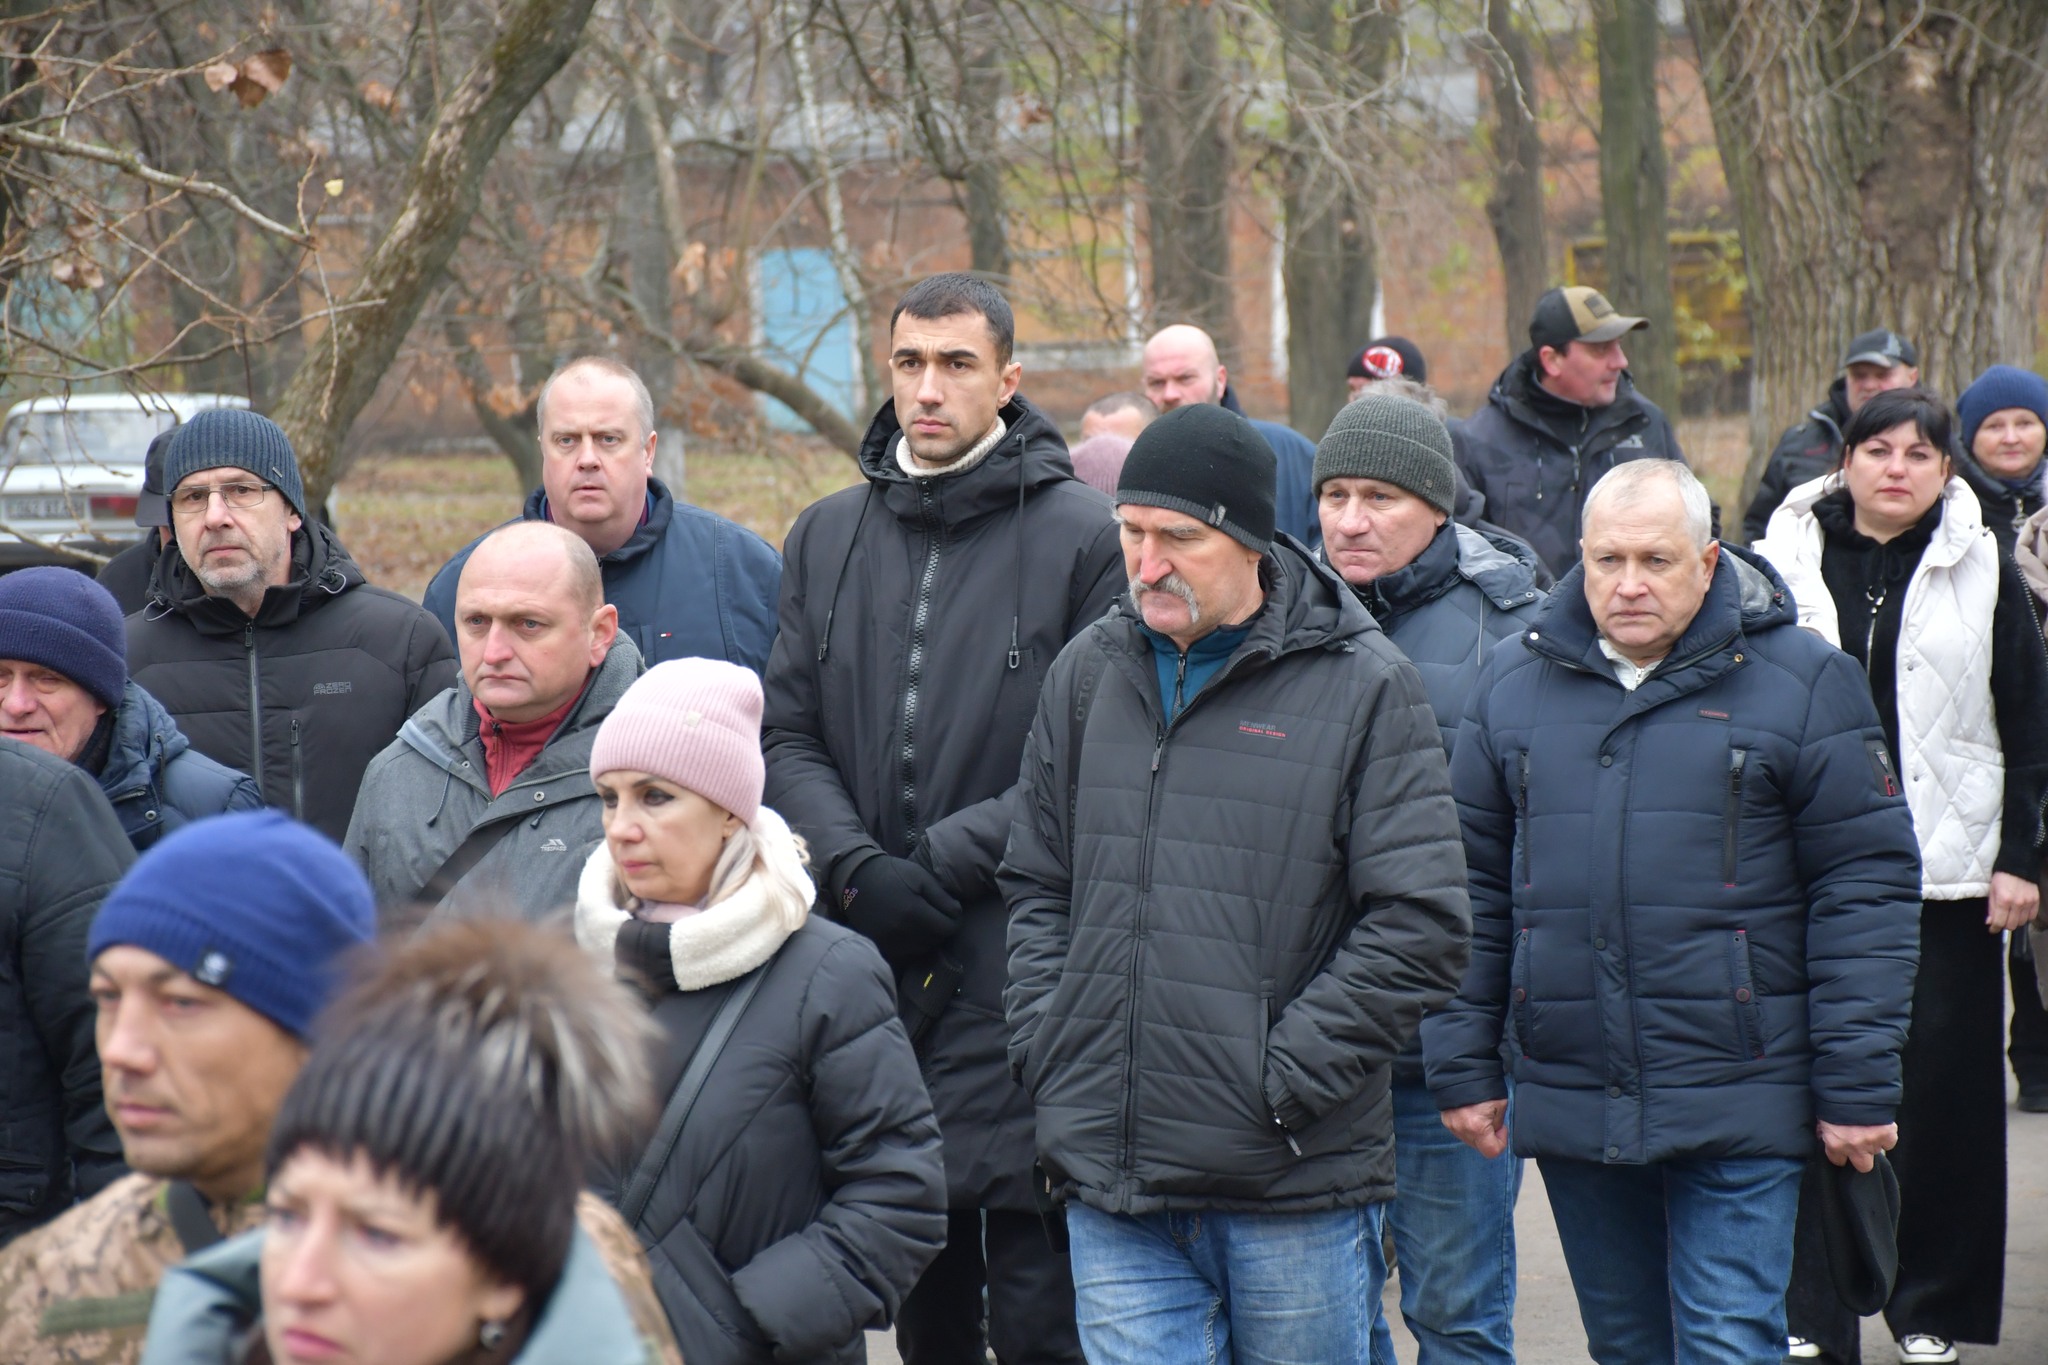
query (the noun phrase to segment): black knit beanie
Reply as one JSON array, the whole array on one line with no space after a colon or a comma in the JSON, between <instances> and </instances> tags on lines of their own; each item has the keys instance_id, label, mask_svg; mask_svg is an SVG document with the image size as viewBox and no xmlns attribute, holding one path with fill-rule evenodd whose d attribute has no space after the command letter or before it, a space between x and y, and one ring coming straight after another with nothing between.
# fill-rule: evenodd
<instances>
[{"instance_id":1,"label":"black knit beanie","mask_svg":"<svg viewBox=\"0 0 2048 1365\"><path fill-rule=\"evenodd\" d=\"M1194 404L1171 410L1147 426L1134 442L1122 467L1115 499L1118 504L1154 506L1184 513L1224 532L1251 549L1264 554L1275 535L1276 458L1268 442L1245 418L1214 404Z\"/></svg>"},{"instance_id":2,"label":"black knit beanie","mask_svg":"<svg viewBox=\"0 0 2048 1365\"><path fill-rule=\"evenodd\" d=\"M1452 442L1444 422L1428 408L1410 398L1369 389L1338 412L1316 451L1312 487L1319 496L1325 481L1337 477L1370 478L1402 488L1448 514L1454 508L1456 481Z\"/></svg>"}]
</instances>

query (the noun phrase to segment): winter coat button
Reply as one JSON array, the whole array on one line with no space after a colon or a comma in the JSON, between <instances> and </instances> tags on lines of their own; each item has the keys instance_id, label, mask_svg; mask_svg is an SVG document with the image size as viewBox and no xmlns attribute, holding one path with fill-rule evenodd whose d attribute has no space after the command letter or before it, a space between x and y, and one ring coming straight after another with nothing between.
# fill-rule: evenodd
<instances>
[{"instance_id":1,"label":"winter coat button","mask_svg":"<svg viewBox=\"0 0 2048 1365\"><path fill-rule=\"evenodd\" d=\"M1737 1001L1741 1003L1748 1003L1751 998L1751 991L1747 988L1738 988L1735 994Z\"/></svg>"},{"instance_id":2,"label":"winter coat button","mask_svg":"<svg viewBox=\"0 0 2048 1365\"><path fill-rule=\"evenodd\" d=\"M1603 768L1612 766L1613 760L1612 755L1604 754L1600 756L1600 763Z\"/></svg>"},{"instance_id":3,"label":"winter coat button","mask_svg":"<svg viewBox=\"0 0 2048 1365\"><path fill-rule=\"evenodd\" d=\"M1606 947L1606 940L1602 937L1596 937L1592 943L1596 951L1604 951Z\"/></svg>"},{"instance_id":4,"label":"winter coat button","mask_svg":"<svg viewBox=\"0 0 2048 1365\"><path fill-rule=\"evenodd\" d=\"M1620 1152L1618 1146L1610 1146L1605 1149L1606 1159L1611 1161L1618 1160L1620 1156Z\"/></svg>"},{"instance_id":5,"label":"winter coat button","mask_svg":"<svg viewBox=\"0 0 2048 1365\"><path fill-rule=\"evenodd\" d=\"M1619 1086L1610 1086L1607 1090L1607 1094L1610 1099L1617 1099L1621 1097L1622 1091Z\"/></svg>"},{"instance_id":6,"label":"winter coat button","mask_svg":"<svg viewBox=\"0 0 2048 1365\"><path fill-rule=\"evenodd\" d=\"M1516 988L1514 992L1514 997L1517 1002L1522 1002L1526 1000L1526 990L1523 988Z\"/></svg>"},{"instance_id":7,"label":"winter coat button","mask_svg":"<svg viewBox=\"0 0 2048 1365\"><path fill-rule=\"evenodd\" d=\"M534 800L539 803L545 799L545 795L544 791L536 791L534 795Z\"/></svg>"},{"instance_id":8,"label":"winter coat button","mask_svg":"<svg viewBox=\"0 0 2048 1365\"><path fill-rule=\"evenodd\" d=\"M158 817L158 812L154 809L144 812L144 817L145 821L155 821Z\"/></svg>"}]
</instances>

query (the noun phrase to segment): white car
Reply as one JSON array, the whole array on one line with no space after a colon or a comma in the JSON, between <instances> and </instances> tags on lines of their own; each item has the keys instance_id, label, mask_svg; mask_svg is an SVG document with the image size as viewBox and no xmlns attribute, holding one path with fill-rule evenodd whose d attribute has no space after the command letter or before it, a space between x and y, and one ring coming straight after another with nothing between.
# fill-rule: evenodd
<instances>
[{"instance_id":1,"label":"white car","mask_svg":"<svg viewBox=\"0 0 2048 1365\"><path fill-rule=\"evenodd\" d=\"M229 395L186 393L121 393L37 398L13 405L0 426L0 568L59 562L85 567L123 548L142 533L134 522L147 448L153 436L210 407L248 407L246 399Z\"/></svg>"}]
</instances>

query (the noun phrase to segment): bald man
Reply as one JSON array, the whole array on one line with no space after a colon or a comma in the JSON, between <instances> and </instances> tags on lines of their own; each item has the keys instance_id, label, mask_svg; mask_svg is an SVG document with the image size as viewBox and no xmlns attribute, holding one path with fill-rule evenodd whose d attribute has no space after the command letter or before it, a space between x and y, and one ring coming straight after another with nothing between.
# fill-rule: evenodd
<instances>
[{"instance_id":1,"label":"bald man","mask_svg":"<svg viewBox=\"0 0 2048 1365\"><path fill-rule=\"evenodd\" d=\"M587 771L596 729L643 667L640 653L618 627L618 610L605 602L600 567L586 540L548 522L516 522L485 536L465 562L455 593L454 620L461 679L421 708L369 767L344 845L363 867L378 899L382 926L412 926L443 915L504 914L536 919L573 904L578 878L590 849L602 838L599 801Z\"/></svg>"},{"instance_id":2,"label":"bald man","mask_svg":"<svg viewBox=\"0 0 2048 1365\"><path fill-rule=\"evenodd\" d=\"M1310 439L1280 423L1248 418L1229 382L1228 372L1210 335L1199 327L1177 323L1160 330L1145 344L1142 357L1143 391L1160 413L1191 404L1214 403L1246 417L1271 447L1276 457L1276 528L1313 547L1321 543L1321 529L1312 483L1316 447Z\"/></svg>"}]
</instances>

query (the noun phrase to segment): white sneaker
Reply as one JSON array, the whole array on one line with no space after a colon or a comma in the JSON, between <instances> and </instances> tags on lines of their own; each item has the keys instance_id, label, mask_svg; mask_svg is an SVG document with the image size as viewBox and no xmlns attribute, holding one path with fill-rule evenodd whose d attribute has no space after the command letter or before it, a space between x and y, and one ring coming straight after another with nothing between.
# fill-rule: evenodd
<instances>
[{"instance_id":1,"label":"white sneaker","mask_svg":"<svg viewBox=\"0 0 2048 1365\"><path fill-rule=\"evenodd\" d=\"M1898 1342L1900 1365L1944 1365L1958 1360L1958 1352L1951 1342L1930 1334L1913 1333Z\"/></svg>"},{"instance_id":2,"label":"white sneaker","mask_svg":"<svg viewBox=\"0 0 2048 1365\"><path fill-rule=\"evenodd\" d=\"M1817 1343L1797 1336L1788 1336L1785 1354L1788 1359L1819 1359L1823 1353Z\"/></svg>"}]
</instances>

